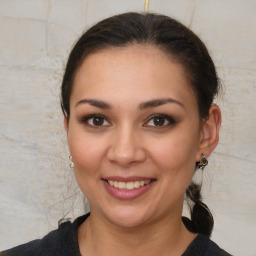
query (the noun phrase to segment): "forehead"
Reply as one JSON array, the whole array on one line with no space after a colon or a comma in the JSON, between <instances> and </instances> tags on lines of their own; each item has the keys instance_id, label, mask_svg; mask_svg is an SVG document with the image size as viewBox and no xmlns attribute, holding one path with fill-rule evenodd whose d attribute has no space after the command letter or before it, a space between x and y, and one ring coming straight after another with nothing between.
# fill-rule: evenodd
<instances>
[{"instance_id":1,"label":"forehead","mask_svg":"<svg viewBox=\"0 0 256 256\"><path fill-rule=\"evenodd\" d=\"M183 66L175 61L171 56L160 49L151 45L135 44L124 47L113 47L102 50L87 56L78 70L75 77L74 82L73 94L78 95L88 94L92 97L98 98L99 95L107 97L114 93L118 93L126 99L132 91L133 97L136 93L137 99L145 100L145 97L151 98L156 96L163 97L167 95L174 96L184 100L188 99L195 100L195 96L187 78Z\"/></svg>"}]
</instances>

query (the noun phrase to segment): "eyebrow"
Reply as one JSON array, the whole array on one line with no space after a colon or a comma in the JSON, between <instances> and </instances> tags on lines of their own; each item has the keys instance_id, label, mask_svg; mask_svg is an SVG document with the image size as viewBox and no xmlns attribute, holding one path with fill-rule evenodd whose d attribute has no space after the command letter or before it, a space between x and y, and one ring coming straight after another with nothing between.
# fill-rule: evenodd
<instances>
[{"instance_id":1,"label":"eyebrow","mask_svg":"<svg viewBox=\"0 0 256 256\"><path fill-rule=\"evenodd\" d=\"M103 101L94 99L83 99L79 101L78 101L75 106L76 107L81 104L86 104L86 103L99 108L104 109L109 109L112 107L109 104Z\"/></svg>"},{"instance_id":2,"label":"eyebrow","mask_svg":"<svg viewBox=\"0 0 256 256\"><path fill-rule=\"evenodd\" d=\"M170 98L161 98L159 99L155 99L144 102L139 105L139 109L142 110L149 108L157 107L168 103L174 103L179 105L183 107L184 109L184 105L180 102L174 99ZM111 105L103 101L95 99L81 99L83 100L78 101L75 106L76 107L81 104L89 104L96 107L103 109L111 109L112 107Z\"/></svg>"},{"instance_id":3,"label":"eyebrow","mask_svg":"<svg viewBox=\"0 0 256 256\"><path fill-rule=\"evenodd\" d=\"M140 104L139 107L142 110L148 108L156 107L169 103L174 103L179 105L183 107L184 109L184 105L180 102L174 99L170 98L162 98L158 99L154 99Z\"/></svg>"}]
</instances>

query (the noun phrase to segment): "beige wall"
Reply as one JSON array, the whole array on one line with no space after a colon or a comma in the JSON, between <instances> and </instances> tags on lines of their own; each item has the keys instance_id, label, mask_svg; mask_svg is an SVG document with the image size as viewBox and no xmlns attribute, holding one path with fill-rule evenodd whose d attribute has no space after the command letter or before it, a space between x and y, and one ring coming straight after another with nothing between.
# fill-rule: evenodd
<instances>
[{"instance_id":1,"label":"beige wall","mask_svg":"<svg viewBox=\"0 0 256 256\"><path fill-rule=\"evenodd\" d=\"M76 211L68 213L72 216L77 216L83 207L79 200L68 165L68 154L59 103L59 89L63 67L74 40L86 28L98 20L116 13L128 11L143 11L145 0L0 0L0 146L0 250L39 237L57 226L57 221L74 203ZM173 16L192 28L206 43L215 61L225 87L225 93L217 102L221 105L223 112L223 121L220 144L210 159L204 175L204 198L215 216L215 227L212 239L235 255L256 256L256 140L256 123L255 119L256 107L256 21L255 16L256 0L150 0L150 10Z\"/></svg>"}]
</instances>

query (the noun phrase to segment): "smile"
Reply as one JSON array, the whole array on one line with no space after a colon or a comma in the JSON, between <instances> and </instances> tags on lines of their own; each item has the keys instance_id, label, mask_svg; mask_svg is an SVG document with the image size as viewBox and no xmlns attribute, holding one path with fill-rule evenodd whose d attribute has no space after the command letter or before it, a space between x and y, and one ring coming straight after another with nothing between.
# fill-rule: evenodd
<instances>
[{"instance_id":1,"label":"smile","mask_svg":"<svg viewBox=\"0 0 256 256\"><path fill-rule=\"evenodd\" d=\"M143 186L148 185L150 182L150 180L142 181L136 181L132 182L134 181L128 182L122 182L110 180L108 180L108 182L110 185L110 186L121 189L127 190L131 190L136 189Z\"/></svg>"},{"instance_id":2,"label":"smile","mask_svg":"<svg viewBox=\"0 0 256 256\"><path fill-rule=\"evenodd\" d=\"M132 177L128 178L114 177L111 177L103 179L103 181L105 188L110 195L120 200L131 200L139 197L151 190L152 186L153 187L157 180L143 177Z\"/></svg>"}]
</instances>

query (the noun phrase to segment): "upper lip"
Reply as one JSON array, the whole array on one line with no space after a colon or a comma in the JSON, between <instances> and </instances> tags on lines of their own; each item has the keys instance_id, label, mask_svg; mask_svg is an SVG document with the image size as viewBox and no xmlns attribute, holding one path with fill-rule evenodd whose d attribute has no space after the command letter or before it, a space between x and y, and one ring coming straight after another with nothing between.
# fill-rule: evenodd
<instances>
[{"instance_id":1,"label":"upper lip","mask_svg":"<svg viewBox=\"0 0 256 256\"><path fill-rule=\"evenodd\" d=\"M115 176L109 176L108 177L104 177L101 179L105 180L108 180L122 182L128 182L137 181L141 181L156 180L156 179L150 177L134 176L127 177Z\"/></svg>"}]
</instances>

